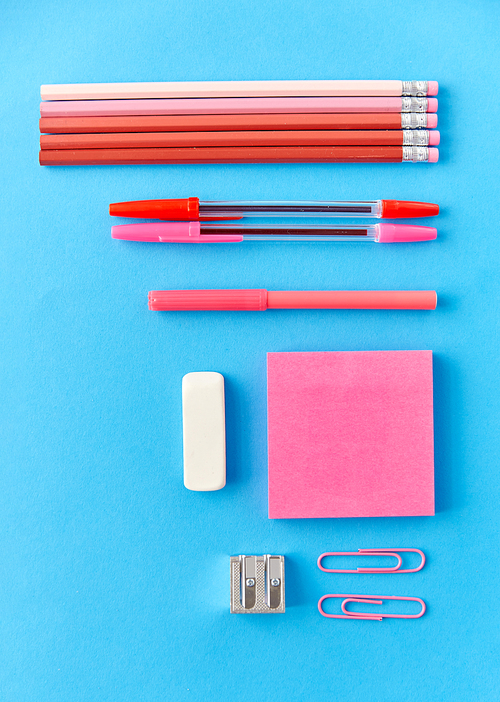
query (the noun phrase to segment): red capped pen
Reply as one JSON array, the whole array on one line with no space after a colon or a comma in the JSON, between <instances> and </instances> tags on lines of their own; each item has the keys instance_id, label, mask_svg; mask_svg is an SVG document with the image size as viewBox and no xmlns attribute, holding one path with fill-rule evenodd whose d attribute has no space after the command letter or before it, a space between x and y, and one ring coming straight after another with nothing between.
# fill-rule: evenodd
<instances>
[{"instance_id":1,"label":"red capped pen","mask_svg":"<svg viewBox=\"0 0 500 702\"><path fill-rule=\"evenodd\" d=\"M228 219L239 219L243 217L346 217L395 218L410 218L435 216L439 214L439 205L430 203L389 200L354 201L201 201L196 197L182 199L165 199L124 202L111 204L109 208L110 215L124 217L178 221L186 221Z\"/></svg>"}]
</instances>

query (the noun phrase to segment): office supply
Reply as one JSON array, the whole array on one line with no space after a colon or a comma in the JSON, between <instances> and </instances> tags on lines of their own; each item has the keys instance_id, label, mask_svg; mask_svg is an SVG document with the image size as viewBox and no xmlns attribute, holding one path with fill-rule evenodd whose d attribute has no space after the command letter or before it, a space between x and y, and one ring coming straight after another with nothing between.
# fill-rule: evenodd
<instances>
[{"instance_id":1,"label":"office supply","mask_svg":"<svg viewBox=\"0 0 500 702\"><path fill-rule=\"evenodd\" d=\"M418 130L271 130L267 131L223 131L187 132L164 132L87 134L40 135L40 149L106 149L212 147L218 148L231 147L323 146L437 146L440 141L439 131Z\"/></svg>"},{"instance_id":2,"label":"office supply","mask_svg":"<svg viewBox=\"0 0 500 702\"><path fill-rule=\"evenodd\" d=\"M196 220L239 219L244 217L343 217L400 218L428 217L439 215L439 205L431 203L391 200L351 201L240 201L202 201L195 197L181 199L162 199L124 202L110 204L109 213L113 216L147 219L174 220L187 220L191 222Z\"/></svg>"},{"instance_id":3,"label":"office supply","mask_svg":"<svg viewBox=\"0 0 500 702\"><path fill-rule=\"evenodd\" d=\"M195 221L197 222L167 222L120 225L112 227L112 238L132 241L174 243L233 243L245 241L289 241L368 242L383 243L406 242L418 242L432 240L438 236L436 228L402 224L345 225L336 227L327 223L322 224L288 223L266 223L247 221L227 223Z\"/></svg>"},{"instance_id":4,"label":"office supply","mask_svg":"<svg viewBox=\"0 0 500 702\"><path fill-rule=\"evenodd\" d=\"M310 163L314 162L335 163L378 163L425 162L434 163L438 161L439 153L437 148L410 146L326 146L236 147L176 148L81 149L77 150L42 150L39 154L40 165L116 165L233 163Z\"/></svg>"},{"instance_id":5,"label":"office supply","mask_svg":"<svg viewBox=\"0 0 500 702\"><path fill-rule=\"evenodd\" d=\"M328 618L365 620L380 621L384 618L415 619L422 617L426 610L425 602L422 599L413 597L382 596L378 595L363 595L341 594L329 594L322 597L318 603L318 609L321 615ZM393 614L389 613L377 614L356 612L347 610L347 605L351 603L370 604L382 605L384 600L409 601L418 602L421 606L421 610L416 614ZM324 611L322 606L324 601L331 598L345 598L341 604L341 610L344 614L329 614Z\"/></svg>"},{"instance_id":6,"label":"office supply","mask_svg":"<svg viewBox=\"0 0 500 702\"><path fill-rule=\"evenodd\" d=\"M228 114L314 113L428 113L437 113L438 103L437 98L401 97L297 97L277 98L232 98L129 100L88 100L43 102L39 104L41 117L88 116L177 115Z\"/></svg>"},{"instance_id":7,"label":"office supply","mask_svg":"<svg viewBox=\"0 0 500 702\"><path fill-rule=\"evenodd\" d=\"M438 83L434 81L366 80L261 80L257 81L208 81L162 82L98 83L41 85L41 100L79 100L147 98L174 98L183 97L190 98L256 96L398 96L406 95L413 96L438 95Z\"/></svg>"},{"instance_id":8,"label":"office supply","mask_svg":"<svg viewBox=\"0 0 500 702\"><path fill-rule=\"evenodd\" d=\"M268 463L269 517L273 519L310 518L421 516L434 515L433 396L432 351L356 351L352 352L268 353Z\"/></svg>"},{"instance_id":9,"label":"office supply","mask_svg":"<svg viewBox=\"0 0 500 702\"><path fill-rule=\"evenodd\" d=\"M103 133L214 131L249 130L329 129L342 130L385 130L413 129L420 128L427 129L436 128L438 123L438 115L433 113L402 113L356 114L333 113L287 114L246 114L170 115L117 116L75 117L42 117L39 121L40 133L64 134Z\"/></svg>"},{"instance_id":10,"label":"office supply","mask_svg":"<svg viewBox=\"0 0 500 702\"><path fill-rule=\"evenodd\" d=\"M257 556L249 556L242 555L230 558L230 584L231 588L230 605L230 613L285 613L285 586L284 557L271 555Z\"/></svg>"},{"instance_id":11,"label":"office supply","mask_svg":"<svg viewBox=\"0 0 500 702\"><path fill-rule=\"evenodd\" d=\"M217 310L228 311L262 311L270 309L379 309L432 310L436 308L437 296L435 291L268 291L263 289L251 290L193 290L151 291L148 295L149 310L158 311L194 311L198 310L213 311Z\"/></svg>"},{"instance_id":12,"label":"office supply","mask_svg":"<svg viewBox=\"0 0 500 702\"><path fill-rule=\"evenodd\" d=\"M218 372L192 372L185 375L182 380L183 446L184 474L184 486L190 490L197 491L210 491L219 490L225 486L226 478L224 377Z\"/></svg>"},{"instance_id":13,"label":"office supply","mask_svg":"<svg viewBox=\"0 0 500 702\"><path fill-rule=\"evenodd\" d=\"M393 549L385 548L378 549L360 549L356 552L328 552L320 555L317 562L318 566L323 572L332 573L408 573L418 572L425 566L425 555L420 549L402 548ZM359 567L355 569L339 569L325 568L322 564L322 560L327 557L336 556L360 556L358 555L369 556L381 556L386 557L388 556L396 558L397 562L395 566L389 567ZM410 552L419 554L421 558L420 564L416 568L408 569L401 569L402 559L399 553Z\"/></svg>"}]
</instances>

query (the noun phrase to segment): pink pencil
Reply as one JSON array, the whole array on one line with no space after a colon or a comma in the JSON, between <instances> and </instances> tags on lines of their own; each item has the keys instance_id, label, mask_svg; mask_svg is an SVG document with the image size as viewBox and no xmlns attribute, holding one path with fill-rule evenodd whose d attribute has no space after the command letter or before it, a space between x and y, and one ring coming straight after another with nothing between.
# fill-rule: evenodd
<instances>
[{"instance_id":1,"label":"pink pencil","mask_svg":"<svg viewBox=\"0 0 500 702\"><path fill-rule=\"evenodd\" d=\"M438 85L437 81L365 80L263 80L259 81L209 81L161 82L105 83L41 85L41 96L43 100L123 99L148 98L178 98L237 97L308 96L417 96L438 95Z\"/></svg>"},{"instance_id":2,"label":"pink pencil","mask_svg":"<svg viewBox=\"0 0 500 702\"><path fill-rule=\"evenodd\" d=\"M40 106L41 117L90 116L210 114L329 113L396 113L409 112L418 113L437 112L438 102L436 98L397 97L278 97L274 98L223 98L181 99L109 100L83 100L42 102Z\"/></svg>"}]
</instances>

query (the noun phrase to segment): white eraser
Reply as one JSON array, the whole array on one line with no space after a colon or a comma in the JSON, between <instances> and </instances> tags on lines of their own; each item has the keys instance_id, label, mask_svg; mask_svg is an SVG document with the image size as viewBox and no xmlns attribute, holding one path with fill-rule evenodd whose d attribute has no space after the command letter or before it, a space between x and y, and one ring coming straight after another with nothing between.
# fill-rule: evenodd
<instances>
[{"instance_id":1,"label":"white eraser","mask_svg":"<svg viewBox=\"0 0 500 702\"><path fill-rule=\"evenodd\" d=\"M183 430L184 471L184 484L187 489L195 491L215 491L224 487L226 479L224 377L218 372L193 372L185 375L182 382Z\"/></svg>"}]
</instances>

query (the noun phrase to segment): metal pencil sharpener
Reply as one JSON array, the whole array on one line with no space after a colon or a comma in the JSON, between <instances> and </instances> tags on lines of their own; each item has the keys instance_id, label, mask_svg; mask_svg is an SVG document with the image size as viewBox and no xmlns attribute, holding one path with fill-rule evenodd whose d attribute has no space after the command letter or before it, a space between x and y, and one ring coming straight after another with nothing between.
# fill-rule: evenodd
<instances>
[{"instance_id":1,"label":"metal pencil sharpener","mask_svg":"<svg viewBox=\"0 0 500 702\"><path fill-rule=\"evenodd\" d=\"M255 556L240 555L231 557L230 562L231 595L230 608L231 613L285 613L284 557L271 555Z\"/></svg>"}]
</instances>

